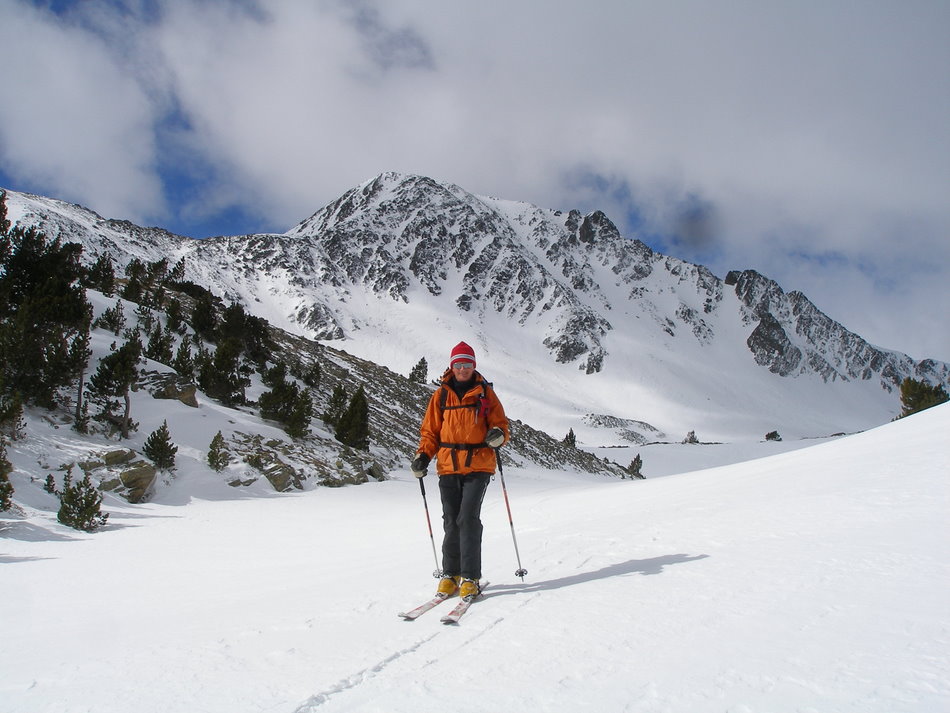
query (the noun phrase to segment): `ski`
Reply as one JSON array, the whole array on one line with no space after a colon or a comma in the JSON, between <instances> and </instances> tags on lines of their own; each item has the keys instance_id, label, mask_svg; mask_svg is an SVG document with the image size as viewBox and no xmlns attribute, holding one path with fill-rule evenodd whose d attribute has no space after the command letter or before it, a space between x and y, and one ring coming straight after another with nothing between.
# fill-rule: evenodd
<instances>
[{"instance_id":1,"label":"ski","mask_svg":"<svg viewBox=\"0 0 950 713\"><path fill-rule=\"evenodd\" d=\"M428 601L415 608L405 612L401 612L397 615L407 621L414 620L423 614L445 601L449 597L445 595L437 595Z\"/></svg>"},{"instance_id":2,"label":"ski","mask_svg":"<svg viewBox=\"0 0 950 713\"><path fill-rule=\"evenodd\" d=\"M439 620L444 624L449 625L457 625L459 621L475 600L481 597L488 582L484 583L476 594L460 600L456 606L448 613Z\"/></svg>"}]
</instances>

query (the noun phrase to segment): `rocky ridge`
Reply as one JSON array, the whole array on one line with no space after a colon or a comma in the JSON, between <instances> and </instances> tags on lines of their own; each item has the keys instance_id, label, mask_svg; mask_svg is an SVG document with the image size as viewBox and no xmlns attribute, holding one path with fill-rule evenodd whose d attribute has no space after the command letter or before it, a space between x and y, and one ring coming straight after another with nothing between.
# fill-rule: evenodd
<instances>
[{"instance_id":1,"label":"rocky ridge","mask_svg":"<svg viewBox=\"0 0 950 713\"><path fill-rule=\"evenodd\" d=\"M799 292L785 293L775 282L753 271L733 271L722 280L703 267L655 252L643 242L623 236L604 213L564 212L474 195L454 185L420 176L386 173L352 189L284 234L249 235L193 240L162 231L104 219L86 210L50 199L10 193L16 219L86 246L86 260L107 252L121 264L129 259L186 258L186 277L228 299L244 301L247 310L315 340L345 340L362 327L351 311L351 298L367 295L406 304L426 296L451 300L461 321L477 328L488 314L500 315L514 324L535 326L553 362L574 364L586 374L598 373L610 359L611 336L637 329L706 346L718 340L717 323L734 318L730 290L738 299L750 361L784 378L812 374L825 381L868 381L891 393L905 376L936 383L950 381L950 365L932 360L915 361L904 354L875 347L828 317Z\"/></svg>"}]
</instances>

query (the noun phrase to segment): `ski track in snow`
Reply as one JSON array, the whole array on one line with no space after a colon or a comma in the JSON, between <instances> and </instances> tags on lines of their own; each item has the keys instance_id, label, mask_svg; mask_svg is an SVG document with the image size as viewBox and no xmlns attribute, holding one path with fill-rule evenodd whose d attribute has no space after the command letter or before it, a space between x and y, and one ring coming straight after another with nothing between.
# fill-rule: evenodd
<instances>
[{"instance_id":1,"label":"ski track in snow","mask_svg":"<svg viewBox=\"0 0 950 713\"><path fill-rule=\"evenodd\" d=\"M439 608L426 613L416 620L404 623L418 625L424 620L428 623L442 627L413 645L397 651L384 658L374 665L345 678L329 688L314 695L298 708L293 713L311 713L323 708L335 696L353 691L385 671L398 662L401 668L408 668L410 674L413 669L422 669L435 665L443 656L463 655L466 647L486 635L505 620L505 616L486 621L480 621L474 604L458 627L445 627L434 612ZM430 644L443 634L446 639L439 641L446 645L434 656L429 652ZM523 608L539 595L537 593L518 602L514 610ZM478 609L486 599L500 596L497 592L487 593L479 600ZM413 656L421 656L425 658L423 663L401 660ZM403 671L392 671L393 676L408 675ZM520 586L507 587L513 591L520 591Z\"/></svg>"},{"instance_id":2,"label":"ski track in snow","mask_svg":"<svg viewBox=\"0 0 950 713\"><path fill-rule=\"evenodd\" d=\"M356 687L383 671L393 663L405 656L416 652L435 637L437 633L433 634L419 641L413 645L392 654L371 667L346 678L327 690L316 694L294 712L297 713L309 713L322 706L329 701L331 697Z\"/></svg>"}]
</instances>

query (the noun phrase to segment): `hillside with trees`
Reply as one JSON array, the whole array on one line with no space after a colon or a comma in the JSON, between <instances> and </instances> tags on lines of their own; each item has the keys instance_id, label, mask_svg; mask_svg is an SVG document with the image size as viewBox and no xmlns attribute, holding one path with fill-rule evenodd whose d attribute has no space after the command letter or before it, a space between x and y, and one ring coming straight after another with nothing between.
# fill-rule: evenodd
<instances>
[{"instance_id":1,"label":"hillside with trees","mask_svg":"<svg viewBox=\"0 0 950 713\"><path fill-rule=\"evenodd\" d=\"M418 441L418 421L435 384L427 383L424 357L408 377L277 328L195 283L182 280L184 262L130 260L122 267L120 261L105 254L84 265L82 245L53 239L36 230L10 226L4 196L0 199L0 509L15 507L16 496L8 450L30 441L31 433L23 414L72 430L87 455L47 465L67 475L39 472L22 473L54 496L71 498L64 519L95 530L97 501L90 491L112 490L134 502L148 499L163 477L174 478L177 446L168 434L174 415L151 434L139 434L140 422L153 411L165 415L170 399L193 408L209 402L259 420L260 428L237 430L234 418L224 422L200 458L210 473L237 487L265 479L278 491L365 482L405 465ZM511 427L518 437L508 450L511 458L606 475L622 475L622 467L570 448L516 420ZM277 428L285 435L263 439L261 432ZM79 466L83 475L70 475Z\"/></svg>"}]
</instances>

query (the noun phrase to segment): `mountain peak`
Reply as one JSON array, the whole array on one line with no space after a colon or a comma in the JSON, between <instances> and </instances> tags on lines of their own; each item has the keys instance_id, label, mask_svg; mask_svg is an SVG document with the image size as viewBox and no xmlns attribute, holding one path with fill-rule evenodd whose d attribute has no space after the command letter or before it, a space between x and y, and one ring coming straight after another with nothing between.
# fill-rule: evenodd
<instances>
[{"instance_id":1,"label":"mountain peak","mask_svg":"<svg viewBox=\"0 0 950 713\"><path fill-rule=\"evenodd\" d=\"M785 293L777 283L753 271L733 271L723 281L704 267L657 253L633 236L624 236L604 212L564 212L470 193L457 186L420 175L385 172L353 188L282 235L254 235L196 241L103 219L89 212L48 210L40 200L19 194L11 218L85 244L89 260L106 251L123 263L129 259L186 258L186 276L281 327L314 339L331 340L355 354L406 372L422 355L438 360L446 342L464 338L490 357L497 368L533 383L555 383L577 391L584 411L649 422L640 408L664 408L675 423L700 405L711 420L720 420L739 403L757 425L775 418L776 404L803 403L829 384L850 384L837 398L830 421L867 426L889 419L895 388L905 376L944 384L950 375L948 365L875 348L821 312L801 293ZM526 384L522 396L524 407L543 410L545 401Z\"/></svg>"}]
</instances>

